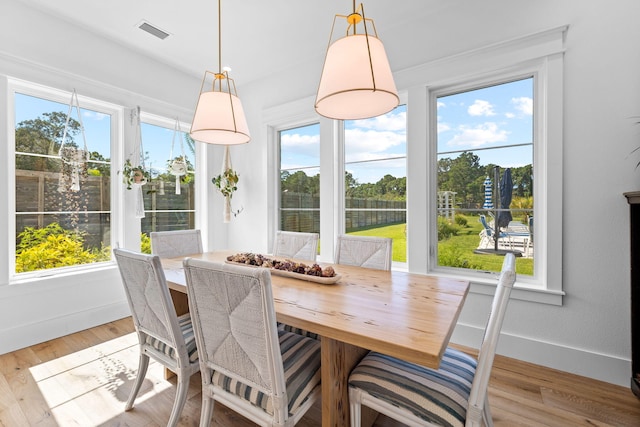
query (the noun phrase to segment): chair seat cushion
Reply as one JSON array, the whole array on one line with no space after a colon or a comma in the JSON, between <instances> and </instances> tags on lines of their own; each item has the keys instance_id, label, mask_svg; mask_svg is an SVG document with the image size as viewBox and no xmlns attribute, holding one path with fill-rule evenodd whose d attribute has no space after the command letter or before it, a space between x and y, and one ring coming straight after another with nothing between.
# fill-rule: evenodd
<instances>
[{"instance_id":1,"label":"chair seat cushion","mask_svg":"<svg viewBox=\"0 0 640 427\"><path fill-rule=\"evenodd\" d=\"M478 362L472 357L455 349L447 348L438 371L375 352L370 352L351 373L348 386L358 388L372 396L397 407L405 408L419 418L443 426L464 426L471 387Z\"/></svg>"},{"instance_id":2,"label":"chair seat cushion","mask_svg":"<svg viewBox=\"0 0 640 427\"><path fill-rule=\"evenodd\" d=\"M294 333L279 330L278 332L284 370L284 375L288 399L288 409L290 417L296 413L297 409L306 401L309 395L320 383L320 342ZM239 381L218 372L214 371L211 382L226 391L237 395L241 397L270 414L273 414L273 405L271 397Z\"/></svg>"},{"instance_id":3,"label":"chair seat cushion","mask_svg":"<svg viewBox=\"0 0 640 427\"><path fill-rule=\"evenodd\" d=\"M311 332L304 329L298 328L282 323L278 322L278 330L296 333L303 336L314 339L319 340L319 335L316 333Z\"/></svg>"},{"instance_id":4,"label":"chair seat cushion","mask_svg":"<svg viewBox=\"0 0 640 427\"><path fill-rule=\"evenodd\" d=\"M178 323L184 338L190 363L194 363L198 361L198 355L193 327L189 313L187 313L178 317ZM154 337L147 335L146 337L145 344L150 346L160 352L165 354L174 360L177 358L175 349L170 345Z\"/></svg>"}]
</instances>

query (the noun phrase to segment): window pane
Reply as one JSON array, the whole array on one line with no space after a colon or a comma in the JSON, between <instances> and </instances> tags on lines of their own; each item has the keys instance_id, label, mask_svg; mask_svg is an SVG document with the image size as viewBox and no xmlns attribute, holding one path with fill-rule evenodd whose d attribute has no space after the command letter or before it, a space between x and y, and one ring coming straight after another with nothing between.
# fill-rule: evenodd
<instances>
[{"instance_id":1,"label":"window pane","mask_svg":"<svg viewBox=\"0 0 640 427\"><path fill-rule=\"evenodd\" d=\"M142 232L147 235L153 231L161 231L191 229L195 228L195 141L185 132L143 122L141 126L142 143L145 155L145 164L150 169L152 180L143 186L145 216L141 221ZM169 166L173 160L185 156L187 167L187 175L177 176L171 173Z\"/></svg>"},{"instance_id":2,"label":"window pane","mask_svg":"<svg viewBox=\"0 0 640 427\"><path fill-rule=\"evenodd\" d=\"M522 257L518 273L532 275L534 255L533 246L533 87L534 81L534 77L437 97L438 127L437 147L438 153L438 190L437 195L438 265L499 272L504 252L511 251ZM510 200L500 199L507 195L511 195Z\"/></svg>"},{"instance_id":3,"label":"window pane","mask_svg":"<svg viewBox=\"0 0 640 427\"><path fill-rule=\"evenodd\" d=\"M69 105L23 94L17 93L15 97L15 127L16 249L16 273L106 261L110 259L110 179L111 116L97 111L81 108L81 118L76 108L72 109L64 145L63 138ZM72 159L70 155L72 151L82 154ZM86 143L81 130L80 122L83 126ZM72 150L60 151L61 146Z\"/></svg>"},{"instance_id":4,"label":"window pane","mask_svg":"<svg viewBox=\"0 0 640 427\"><path fill-rule=\"evenodd\" d=\"M390 113L370 119L345 121L345 232L352 234L393 238L393 261L406 263L406 105L400 105Z\"/></svg>"},{"instance_id":5,"label":"window pane","mask_svg":"<svg viewBox=\"0 0 640 427\"><path fill-rule=\"evenodd\" d=\"M320 129L318 123L279 132L280 148L280 230L302 232L320 232L320 174Z\"/></svg>"}]
</instances>

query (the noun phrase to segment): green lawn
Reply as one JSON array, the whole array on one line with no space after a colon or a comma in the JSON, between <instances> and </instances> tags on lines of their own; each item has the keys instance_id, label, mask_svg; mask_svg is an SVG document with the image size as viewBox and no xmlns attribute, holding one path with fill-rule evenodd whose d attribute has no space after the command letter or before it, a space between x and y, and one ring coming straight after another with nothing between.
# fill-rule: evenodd
<instances>
[{"instance_id":1,"label":"green lawn","mask_svg":"<svg viewBox=\"0 0 640 427\"><path fill-rule=\"evenodd\" d=\"M504 257L497 255L473 254L480 241L479 234L483 227L476 215L463 215L467 220L467 225L461 228L457 235L438 242L439 265L462 266L487 271L500 272ZM364 235L393 238L393 261L400 262L406 262L406 239L405 230L406 224L402 223L382 227L372 228L350 233L356 235ZM533 275L533 258L517 258L516 269L518 274L527 275Z\"/></svg>"}]
</instances>

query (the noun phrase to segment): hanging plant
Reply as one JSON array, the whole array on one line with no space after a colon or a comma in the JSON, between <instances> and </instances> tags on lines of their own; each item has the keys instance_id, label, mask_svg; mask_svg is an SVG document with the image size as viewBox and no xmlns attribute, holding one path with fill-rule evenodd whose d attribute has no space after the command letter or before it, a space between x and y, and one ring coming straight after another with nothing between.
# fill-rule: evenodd
<instances>
[{"instance_id":1,"label":"hanging plant","mask_svg":"<svg viewBox=\"0 0 640 427\"><path fill-rule=\"evenodd\" d=\"M237 190L237 186L239 179L237 172L232 169L225 169L224 172L212 178L212 182L221 194L225 197L232 198L233 193Z\"/></svg>"},{"instance_id":2,"label":"hanging plant","mask_svg":"<svg viewBox=\"0 0 640 427\"><path fill-rule=\"evenodd\" d=\"M123 175L123 183L127 185L127 189L131 190L133 184L138 184L143 185L150 181L151 181L151 177L150 172L146 170L143 166L133 166L129 158L124 163L122 171Z\"/></svg>"},{"instance_id":3,"label":"hanging plant","mask_svg":"<svg viewBox=\"0 0 640 427\"><path fill-rule=\"evenodd\" d=\"M231 165L231 160L228 146L226 146L225 150L223 166L221 174L218 175L212 178L212 182L217 189L225 198L225 203L223 211L223 221L226 223L230 222L232 212L235 217L243 210L241 209L234 212L231 208L231 199L234 193L237 189L237 185L239 180L239 176L236 171L234 171Z\"/></svg>"}]
</instances>

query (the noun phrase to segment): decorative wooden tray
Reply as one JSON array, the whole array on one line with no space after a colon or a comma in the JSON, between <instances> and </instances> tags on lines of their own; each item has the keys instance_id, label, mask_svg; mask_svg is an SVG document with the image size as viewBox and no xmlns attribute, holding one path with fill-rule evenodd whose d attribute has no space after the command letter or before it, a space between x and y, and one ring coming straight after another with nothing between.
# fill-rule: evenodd
<instances>
[{"instance_id":1,"label":"decorative wooden tray","mask_svg":"<svg viewBox=\"0 0 640 427\"><path fill-rule=\"evenodd\" d=\"M330 284L334 284L339 281L342 277L339 273L331 277L324 277L316 276L305 274L270 268L271 274L286 277L313 282L316 283L328 285ZM258 268L265 268L254 265L236 262L225 260L225 263L236 265L247 266Z\"/></svg>"}]
</instances>

